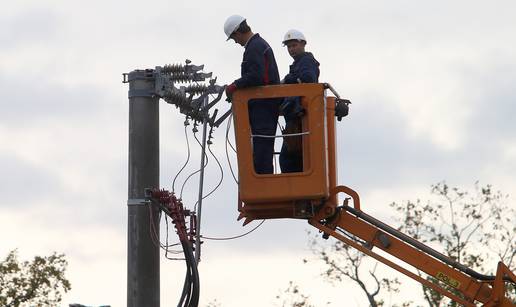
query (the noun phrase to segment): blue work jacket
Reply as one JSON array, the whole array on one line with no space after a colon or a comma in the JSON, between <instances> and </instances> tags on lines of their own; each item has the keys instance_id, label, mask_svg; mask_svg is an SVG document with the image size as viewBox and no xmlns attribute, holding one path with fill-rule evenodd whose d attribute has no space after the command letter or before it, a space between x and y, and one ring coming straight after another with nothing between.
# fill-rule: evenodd
<instances>
[{"instance_id":1,"label":"blue work jacket","mask_svg":"<svg viewBox=\"0 0 516 307\"><path fill-rule=\"evenodd\" d=\"M285 76L284 81L285 84L312 83L317 83L319 78L320 71L319 70L319 63L310 52L304 52L294 58L294 62L290 66L289 73ZM286 97L280 107L281 113L283 114L287 122L301 116L301 111L304 115L304 110L301 105L301 101L300 97Z\"/></svg>"},{"instance_id":2,"label":"blue work jacket","mask_svg":"<svg viewBox=\"0 0 516 307\"><path fill-rule=\"evenodd\" d=\"M289 73L285 76L284 81L286 84L307 83L317 83L319 78L320 71L319 70L319 63L314 57L312 53L308 52L304 52L296 57L292 65L290 65Z\"/></svg>"},{"instance_id":3,"label":"blue work jacket","mask_svg":"<svg viewBox=\"0 0 516 307\"><path fill-rule=\"evenodd\" d=\"M257 33L250 38L246 45L241 66L241 78L234 81L237 88L242 88L256 86L279 84L280 79L278 69L273 51L267 42Z\"/></svg>"}]
</instances>

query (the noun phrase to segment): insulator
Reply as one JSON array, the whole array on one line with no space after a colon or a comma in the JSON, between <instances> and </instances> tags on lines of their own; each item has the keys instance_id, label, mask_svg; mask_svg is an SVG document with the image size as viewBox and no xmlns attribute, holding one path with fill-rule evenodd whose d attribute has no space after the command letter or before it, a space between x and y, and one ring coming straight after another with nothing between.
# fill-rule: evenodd
<instances>
[{"instance_id":1,"label":"insulator","mask_svg":"<svg viewBox=\"0 0 516 307\"><path fill-rule=\"evenodd\" d=\"M190 94L199 95L200 95L207 91L207 86L203 84L193 84L195 85L190 85L185 88L185 92Z\"/></svg>"},{"instance_id":2,"label":"insulator","mask_svg":"<svg viewBox=\"0 0 516 307\"><path fill-rule=\"evenodd\" d=\"M172 64L168 65L165 65L162 70L165 73L181 73L185 72L185 66L180 64Z\"/></svg>"},{"instance_id":3,"label":"insulator","mask_svg":"<svg viewBox=\"0 0 516 307\"><path fill-rule=\"evenodd\" d=\"M172 81L179 82L187 82L192 80L192 77L189 75L188 75L181 73L172 73L171 76Z\"/></svg>"},{"instance_id":4,"label":"insulator","mask_svg":"<svg viewBox=\"0 0 516 307\"><path fill-rule=\"evenodd\" d=\"M189 102L189 100L183 95L180 93L175 92L167 94L165 97L163 97L167 103L174 104L178 106L186 104L190 103Z\"/></svg>"}]
</instances>

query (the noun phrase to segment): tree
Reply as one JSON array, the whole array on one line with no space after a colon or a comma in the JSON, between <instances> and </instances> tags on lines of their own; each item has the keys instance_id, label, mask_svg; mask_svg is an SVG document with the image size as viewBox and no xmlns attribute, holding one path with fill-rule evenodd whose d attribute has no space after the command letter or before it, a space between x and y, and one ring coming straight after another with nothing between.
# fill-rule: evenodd
<instances>
[{"instance_id":1,"label":"tree","mask_svg":"<svg viewBox=\"0 0 516 307\"><path fill-rule=\"evenodd\" d=\"M516 267L516 211L507 205L508 196L492 189L491 185L480 186L477 181L472 192L456 188L450 188L444 181L431 186L431 200L424 202L420 200L390 204L397 213L398 230L434 248L452 259L484 274L494 274L497 261L503 261L513 272ZM322 274L328 282L335 283L350 280L358 285L367 298L370 306L381 306L385 304L381 297L386 293L398 293L400 284L397 279L381 278L376 271L376 266L365 260L366 256L339 241L335 241L328 247L322 244L320 237L312 237L309 244L318 261L322 261L328 267ZM459 306L431 288L422 286L422 297L429 307L450 306ZM435 283L441 282L419 271L420 275ZM510 287L511 298L515 299L514 288ZM401 302L402 306L410 306L412 302ZM310 261L305 259L305 263Z\"/></svg>"},{"instance_id":2,"label":"tree","mask_svg":"<svg viewBox=\"0 0 516 307\"><path fill-rule=\"evenodd\" d=\"M215 299L209 302L208 303L206 306L207 307L219 307L222 305L216 300L218 299Z\"/></svg>"},{"instance_id":3,"label":"tree","mask_svg":"<svg viewBox=\"0 0 516 307\"><path fill-rule=\"evenodd\" d=\"M494 191L491 185L482 186L476 181L473 191L467 191L455 187L451 188L444 181L431 186L431 194L435 198L424 203L421 200L390 204L402 216L397 219L400 223L399 230L426 244L431 245L452 259L484 274L494 274L497 262L502 261L513 271L516 267L516 211L507 205L509 197L498 191ZM448 306L460 306L430 288L422 286L423 296L429 307ZM430 275L425 277L433 283L441 283ZM514 291L510 291L514 300ZM420 276L425 275L419 272Z\"/></svg>"},{"instance_id":4,"label":"tree","mask_svg":"<svg viewBox=\"0 0 516 307\"><path fill-rule=\"evenodd\" d=\"M388 293L398 293L400 284L397 278L380 278L376 272L377 262L372 266L365 262L367 256L350 246L340 241L336 241L329 246L322 244L320 236L316 234L310 238L309 245L311 250L316 256L317 261L321 261L328 267L321 274L328 283L335 284L343 282L347 279L357 284L362 292L367 298L369 305L373 307L384 306L385 302L381 297L382 291ZM403 302L400 306L409 306L410 302ZM308 263L311 259L303 259L303 263Z\"/></svg>"},{"instance_id":5,"label":"tree","mask_svg":"<svg viewBox=\"0 0 516 307\"><path fill-rule=\"evenodd\" d=\"M27 261L19 262L18 257L17 250L12 250L0 264L0 306L11 306L15 307L20 306L57 306L62 298L62 291L66 292L71 289L70 283L64 276L67 264L63 254L54 254L44 257L36 256L31 262Z\"/></svg>"},{"instance_id":6,"label":"tree","mask_svg":"<svg viewBox=\"0 0 516 307\"><path fill-rule=\"evenodd\" d=\"M280 294L276 296L276 300L280 301L281 307L316 307L310 302L310 298L299 290L299 286L292 281L290 281L288 287Z\"/></svg>"}]
</instances>

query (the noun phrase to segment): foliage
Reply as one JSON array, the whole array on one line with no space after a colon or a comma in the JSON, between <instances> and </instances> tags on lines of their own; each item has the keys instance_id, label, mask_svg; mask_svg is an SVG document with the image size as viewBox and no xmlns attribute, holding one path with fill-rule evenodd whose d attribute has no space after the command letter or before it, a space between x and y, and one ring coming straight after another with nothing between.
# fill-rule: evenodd
<instances>
[{"instance_id":1,"label":"foliage","mask_svg":"<svg viewBox=\"0 0 516 307\"><path fill-rule=\"evenodd\" d=\"M480 186L477 181L472 192L450 187L443 181L431 187L431 193L436 198L423 204L420 200L414 201L407 201L400 204L394 203L390 205L401 215L399 230L426 244L433 246L442 253L454 260L484 274L495 274L496 263L501 260L513 271L516 267L516 211L507 205L507 195L503 195L500 191L493 191L492 185ZM460 306L432 289L422 286L424 298L430 307L445 306ZM425 277L435 283L439 283L434 277Z\"/></svg>"},{"instance_id":2,"label":"foliage","mask_svg":"<svg viewBox=\"0 0 516 307\"><path fill-rule=\"evenodd\" d=\"M508 196L494 190L491 185L482 186L477 182L471 191L448 186L444 181L431 186L431 200L424 202L420 200L390 204L396 213L400 231L430 246L458 262L483 274L495 275L497 261L503 261L513 272L516 268L516 210L508 206ZM310 247L318 261L322 261L326 268L322 274L327 281L333 284L350 280L358 285L367 298L370 306L384 306L385 302L381 299L386 293L393 294L398 293L400 284L397 279L381 278L376 271L376 265L371 265L364 254L339 241L335 241L329 247L322 244L320 236L310 238ZM452 306L459 305L430 288L422 286L422 297L429 307ZM509 285L507 291L510 298L516 303L516 292L513 285ZM423 277L446 288L441 282L430 276L417 272ZM367 247L367 244L349 234L350 238ZM402 302L400 306L411 306L414 302ZM449 290L460 296L454 289L448 287ZM305 259L305 263L310 261Z\"/></svg>"},{"instance_id":3,"label":"foliage","mask_svg":"<svg viewBox=\"0 0 516 307\"><path fill-rule=\"evenodd\" d=\"M385 306L384 300L380 298L381 291L389 293L398 293L400 284L397 278L379 278L376 272L376 264L371 268L364 261L367 256L352 247L339 241L336 241L328 247L322 244L320 236L316 235L311 237L309 245L313 253L317 256L317 260L322 261L328 268L321 274L329 283L334 284L344 282L347 278L358 285L367 298L371 307ZM404 302L401 306L408 306L409 302ZM308 263L310 260L304 258L304 262Z\"/></svg>"},{"instance_id":4,"label":"foliage","mask_svg":"<svg viewBox=\"0 0 516 307\"><path fill-rule=\"evenodd\" d=\"M211 301L205 306L208 307L220 307L221 305L222 304L218 302L217 299L215 299Z\"/></svg>"},{"instance_id":5,"label":"foliage","mask_svg":"<svg viewBox=\"0 0 516 307\"><path fill-rule=\"evenodd\" d=\"M61 291L66 292L71 289L70 283L64 276L67 264L63 254L54 254L45 257L35 256L32 262L26 261L20 262L18 259L17 250L12 250L0 264L0 306L57 306L62 298Z\"/></svg>"},{"instance_id":6,"label":"foliage","mask_svg":"<svg viewBox=\"0 0 516 307\"><path fill-rule=\"evenodd\" d=\"M316 307L310 301L309 296L305 295L299 290L299 286L294 283L295 282L290 281L287 289L286 289L280 294L276 296L276 300L280 301L281 307Z\"/></svg>"}]
</instances>

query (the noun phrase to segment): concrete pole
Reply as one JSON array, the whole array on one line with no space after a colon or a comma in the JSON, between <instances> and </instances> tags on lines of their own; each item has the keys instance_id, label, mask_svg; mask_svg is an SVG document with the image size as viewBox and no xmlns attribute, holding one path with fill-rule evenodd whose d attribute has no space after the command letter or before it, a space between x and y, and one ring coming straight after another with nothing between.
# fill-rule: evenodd
<instances>
[{"instance_id":1,"label":"concrete pole","mask_svg":"<svg viewBox=\"0 0 516 307\"><path fill-rule=\"evenodd\" d=\"M143 204L144 188L159 188L159 99L151 95L154 89L154 81L152 70L134 70L128 75L129 89L129 148L128 183L128 218L127 303L127 307L160 307L160 277L159 254L159 239L153 241L150 235L152 222L159 238L158 210L153 209L152 217L148 205Z\"/></svg>"}]
</instances>

